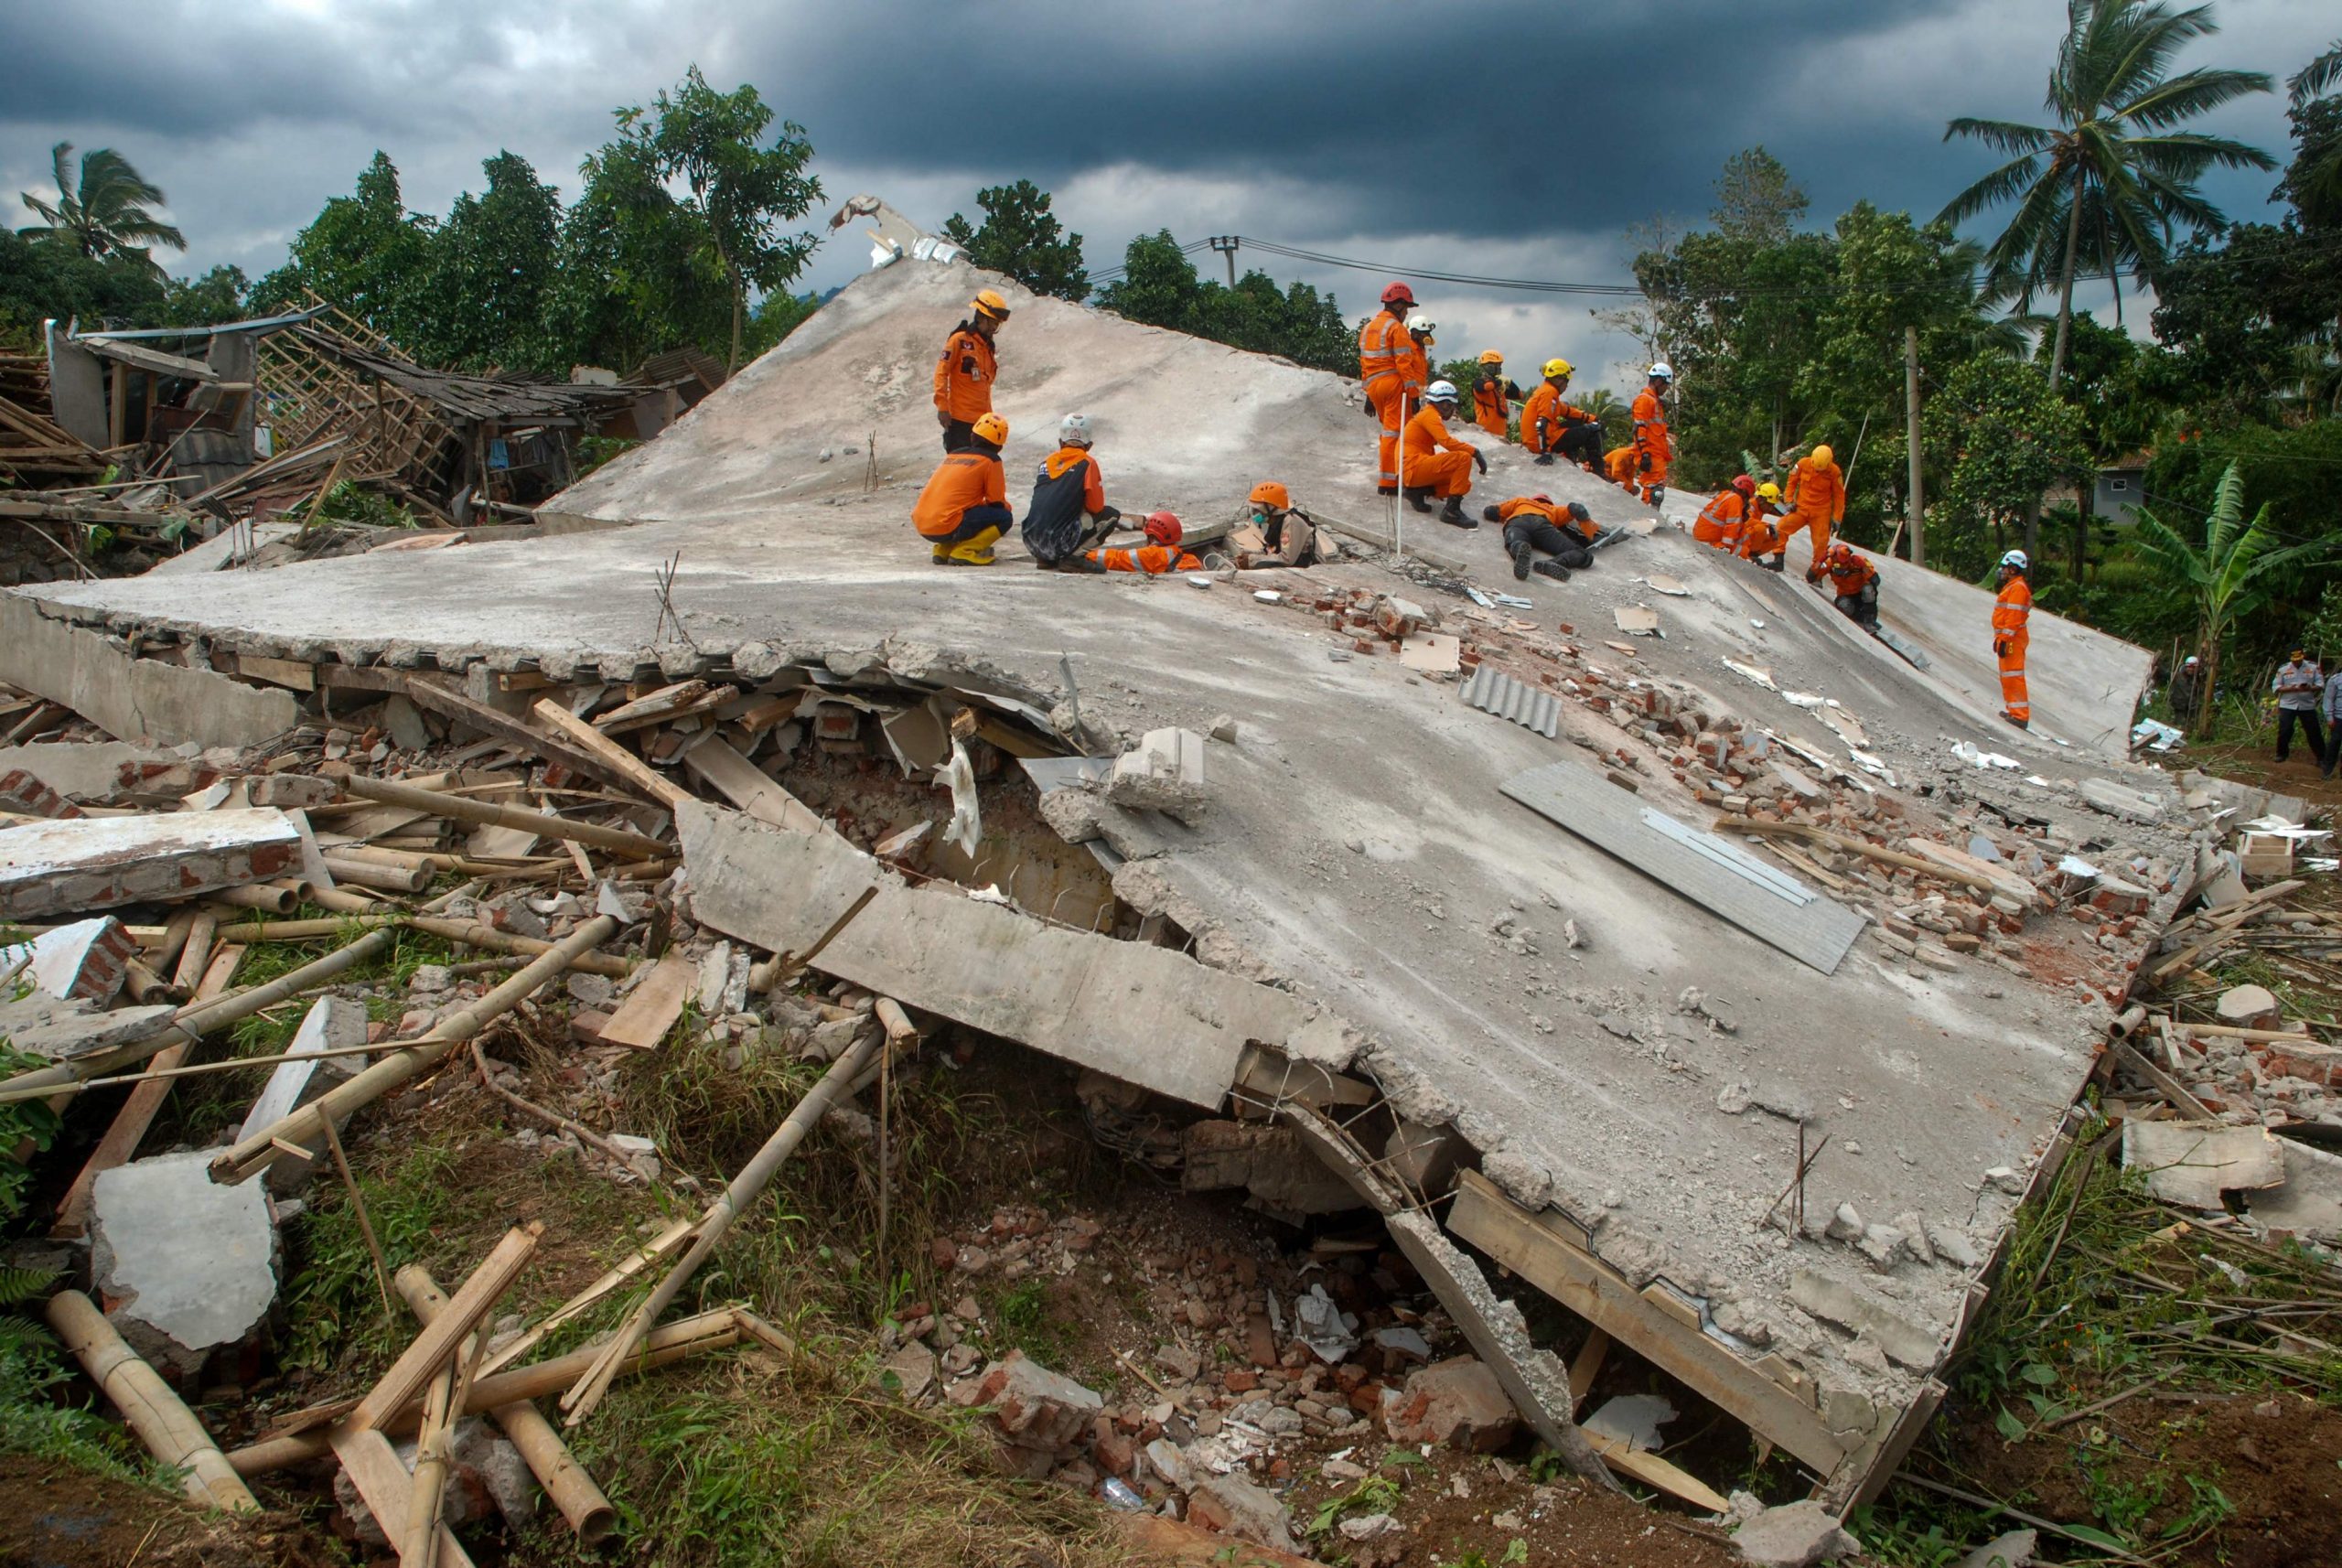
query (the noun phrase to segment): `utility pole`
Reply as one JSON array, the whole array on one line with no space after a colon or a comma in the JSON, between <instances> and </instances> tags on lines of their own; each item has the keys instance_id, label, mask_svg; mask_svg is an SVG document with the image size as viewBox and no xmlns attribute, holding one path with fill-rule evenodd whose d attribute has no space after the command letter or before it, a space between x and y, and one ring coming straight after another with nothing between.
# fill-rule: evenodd
<instances>
[{"instance_id":1,"label":"utility pole","mask_svg":"<svg viewBox=\"0 0 2342 1568\"><path fill-rule=\"evenodd\" d=\"M1235 256L1241 245L1241 236L1211 236L1207 242L1214 252L1222 253L1226 259L1228 273L1228 285L1232 290L1236 285Z\"/></svg>"},{"instance_id":2,"label":"utility pole","mask_svg":"<svg viewBox=\"0 0 2342 1568\"><path fill-rule=\"evenodd\" d=\"M1907 510L1910 524L1910 560L1915 566L1925 566L1925 556L1918 336L1915 325L1906 327L1905 342L1907 411L1907 441L1908 469Z\"/></svg>"}]
</instances>

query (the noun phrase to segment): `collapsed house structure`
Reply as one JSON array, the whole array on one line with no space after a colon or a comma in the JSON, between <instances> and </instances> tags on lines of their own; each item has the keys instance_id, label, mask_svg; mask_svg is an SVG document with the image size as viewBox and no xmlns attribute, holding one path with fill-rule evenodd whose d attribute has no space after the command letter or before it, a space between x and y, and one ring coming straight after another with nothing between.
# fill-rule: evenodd
<instances>
[{"instance_id":1,"label":"collapsed house structure","mask_svg":"<svg viewBox=\"0 0 2342 1568\"><path fill-rule=\"evenodd\" d=\"M1567 1376L1488 1283L1489 1259L1799 1460L1837 1510L1875 1493L1944 1395L1939 1372L1987 1294L2013 1212L2062 1157L2071 1109L2164 923L2217 866L2191 800L2126 755L2143 651L2036 614L2030 736L1999 725L1985 594L1887 561L1881 611L1907 654L1867 637L1797 581L1724 558L1647 510L1593 478L1492 446L1486 495L1545 490L1635 534L1569 584L1511 582L1491 531L1431 534L1371 495L1369 417L1355 383L1051 299L883 241L901 258L864 277L663 435L545 504L562 536L206 575L40 587L0 597L0 677L133 738L243 745L291 728L306 703L397 698L624 788L671 815L697 922L892 999L1079 1063L1123 1107L1147 1101L1236 1132L1214 1145L1275 1211L1371 1206L1542 1436L1578 1455ZM1224 522L1256 479L1280 479L1349 550L1319 569L1135 582L1029 572L936 572L906 520L937 453L927 387L936 342L979 285L1010 295L998 400L1021 472L1069 408L1091 416L1111 499ZM896 839L865 845L790 791L793 746L878 756L952 795L951 853L910 873ZM1050 829L1090 857L1087 871L984 832L968 779L978 763L1022 771ZM634 751L581 736L634 682L703 682L685 718ZM1299 1151L1334 1175L1304 1196L1278 1156Z\"/></svg>"}]
</instances>

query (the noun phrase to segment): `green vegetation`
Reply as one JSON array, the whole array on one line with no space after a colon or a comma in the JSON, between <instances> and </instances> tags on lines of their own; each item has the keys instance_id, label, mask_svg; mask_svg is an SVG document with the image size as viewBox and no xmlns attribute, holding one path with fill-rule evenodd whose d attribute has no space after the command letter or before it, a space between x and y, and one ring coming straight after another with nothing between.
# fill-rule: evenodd
<instances>
[{"instance_id":1,"label":"green vegetation","mask_svg":"<svg viewBox=\"0 0 2342 1568\"><path fill-rule=\"evenodd\" d=\"M55 1283L55 1275L34 1270L0 1267L0 1454L17 1454L62 1462L96 1474L140 1485L162 1486L164 1477L123 1431L85 1407L59 1404L50 1391L70 1379L57 1344L46 1329L21 1315L19 1308L46 1296Z\"/></svg>"},{"instance_id":2,"label":"green vegetation","mask_svg":"<svg viewBox=\"0 0 2342 1568\"><path fill-rule=\"evenodd\" d=\"M972 227L956 211L943 225L942 235L962 248L976 265L1008 275L1038 294L1080 302L1091 290L1082 259L1082 235L1066 232L1050 211L1051 198L1028 180L1019 179L1012 185L979 189L975 199L985 216L981 227Z\"/></svg>"},{"instance_id":3,"label":"green vegetation","mask_svg":"<svg viewBox=\"0 0 2342 1568\"><path fill-rule=\"evenodd\" d=\"M1132 240L1125 252L1123 275L1100 291L1095 303L1129 319L1200 336L1241 349L1281 356L1308 367L1354 375L1357 368L1356 329L1343 319L1333 294L1320 295L1312 285L1296 282L1282 291L1266 274L1249 270L1232 288L1200 279L1194 263L1166 231Z\"/></svg>"}]
</instances>

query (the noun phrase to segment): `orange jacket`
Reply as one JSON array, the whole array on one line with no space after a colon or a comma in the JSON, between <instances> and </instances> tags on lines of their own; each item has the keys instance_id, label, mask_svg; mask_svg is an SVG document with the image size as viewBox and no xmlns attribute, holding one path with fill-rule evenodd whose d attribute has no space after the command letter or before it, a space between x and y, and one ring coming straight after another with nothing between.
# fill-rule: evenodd
<instances>
[{"instance_id":1,"label":"orange jacket","mask_svg":"<svg viewBox=\"0 0 2342 1568\"><path fill-rule=\"evenodd\" d=\"M998 455L963 451L945 457L928 481L913 508L912 519L920 535L940 538L954 532L971 507L987 503L1006 506L1004 468Z\"/></svg>"},{"instance_id":2,"label":"orange jacket","mask_svg":"<svg viewBox=\"0 0 2342 1568\"><path fill-rule=\"evenodd\" d=\"M1088 553L1089 559L1102 565L1110 572L1132 572L1151 575L1163 575L1177 571L1201 570L1201 562L1194 555L1166 547L1149 545L1132 549L1120 548L1094 550Z\"/></svg>"},{"instance_id":3,"label":"orange jacket","mask_svg":"<svg viewBox=\"0 0 2342 1568\"><path fill-rule=\"evenodd\" d=\"M1385 381L1385 378L1402 377L1402 356L1412 356L1414 347L1402 317L1386 309L1369 318L1360 330L1359 343L1361 378L1370 392L1389 392L1402 384L1400 381Z\"/></svg>"},{"instance_id":4,"label":"orange jacket","mask_svg":"<svg viewBox=\"0 0 2342 1568\"><path fill-rule=\"evenodd\" d=\"M1499 523L1508 523L1516 517L1525 514L1541 518L1564 532L1574 532L1590 542L1599 536L1600 526L1589 518L1582 521L1570 510L1566 503L1540 501L1531 497L1514 497L1499 506Z\"/></svg>"},{"instance_id":5,"label":"orange jacket","mask_svg":"<svg viewBox=\"0 0 2342 1568\"><path fill-rule=\"evenodd\" d=\"M1751 501L1735 489L1727 489L1716 496L1695 519L1692 533L1698 542L1731 551L1738 550L1747 521L1747 510Z\"/></svg>"},{"instance_id":6,"label":"orange jacket","mask_svg":"<svg viewBox=\"0 0 2342 1568\"><path fill-rule=\"evenodd\" d=\"M1415 341L1410 333L1399 357L1402 387L1408 397L1420 399L1431 377L1427 346Z\"/></svg>"},{"instance_id":7,"label":"orange jacket","mask_svg":"<svg viewBox=\"0 0 2342 1568\"><path fill-rule=\"evenodd\" d=\"M933 404L953 421L971 423L992 409L992 386L996 378L996 359L993 344L965 321L951 333L937 362L934 373Z\"/></svg>"},{"instance_id":8,"label":"orange jacket","mask_svg":"<svg viewBox=\"0 0 2342 1568\"><path fill-rule=\"evenodd\" d=\"M1856 553L1843 568L1832 564L1824 571L1838 596L1856 596L1879 575L1872 562Z\"/></svg>"},{"instance_id":9,"label":"orange jacket","mask_svg":"<svg viewBox=\"0 0 2342 1568\"><path fill-rule=\"evenodd\" d=\"M1500 437L1505 434L1511 398L1518 394L1518 389L1500 375L1483 374L1472 386L1476 423L1483 429Z\"/></svg>"},{"instance_id":10,"label":"orange jacket","mask_svg":"<svg viewBox=\"0 0 2342 1568\"><path fill-rule=\"evenodd\" d=\"M1402 436L1402 456L1408 467L1441 450L1472 452L1477 448L1452 436L1436 406L1426 404L1419 410L1406 424Z\"/></svg>"},{"instance_id":11,"label":"orange jacket","mask_svg":"<svg viewBox=\"0 0 2342 1568\"><path fill-rule=\"evenodd\" d=\"M1775 521L1781 514L1767 501L1759 499L1753 502L1745 522L1738 553L1745 559L1755 559L1778 553L1781 546L1781 535Z\"/></svg>"},{"instance_id":12,"label":"orange jacket","mask_svg":"<svg viewBox=\"0 0 2342 1568\"><path fill-rule=\"evenodd\" d=\"M2034 596L2028 583L2023 577L2014 577L1999 589L1991 621L1996 643L2005 641L2022 648L2029 641L2029 616Z\"/></svg>"},{"instance_id":13,"label":"orange jacket","mask_svg":"<svg viewBox=\"0 0 2342 1568\"><path fill-rule=\"evenodd\" d=\"M1523 446L1533 452L1550 451L1565 423L1593 421L1593 414L1563 401L1560 392L1549 381L1541 381L1530 393L1521 412L1520 439Z\"/></svg>"},{"instance_id":14,"label":"orange jacket","mask_svg":"<svg viewBox=\"0 0 2342 1568\"><path fill-rule=\"evenodd\" d=\"M1784 494L1789 511L1826 516L1833 524L1843 521L1846 492L1841 469L1835 463L1816 467L1809 456L1793 465Z\"/></svg>"},{"instance_id":15,"label":"orange jacket","mask_svg":"<svg viewBox=\"0 0 2342 1568\"><path fill-rule=\"evenodd\" d=\"M1633 483L1637 467L1637 449L1631 445L1613 449L1606 454L1604 463L1607 477L1615 483L1630 487Z\"/></svg>"},{"instance_id":16,"label":"orange jacket","mask_svg":"<svg viewBox=\"0 0 2342 1568\"><path fill-rule=\"evenodd\" d=\"M1647 387L1633 401L1634 445L1639 457L1649 457L1649 472L1664 475L1671 461L1671 441L1663 403L1656 393Z\"/></svg>"}]
</instances>

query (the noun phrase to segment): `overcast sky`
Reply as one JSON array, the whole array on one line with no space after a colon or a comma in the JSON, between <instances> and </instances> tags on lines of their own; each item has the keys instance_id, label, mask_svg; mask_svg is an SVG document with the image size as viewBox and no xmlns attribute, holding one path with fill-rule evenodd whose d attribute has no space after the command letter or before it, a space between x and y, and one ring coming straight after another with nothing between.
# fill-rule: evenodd
<instances>
[{"instance_id":1,"label":"overcast sky","mask_svg":"<svg viewBox=\"0 0 2342 1568\"><path fill-rule=\"evenodd\" d=\"M643 102L695 60L719 88L747 81L811 135L828 209L865 190L933 228L982 186L1028 177L1049 190L1095 269L1116 265L1131 235L1166 227L1183 242L1231 231L1344 256L1476 274L1577 282L1627 281L1630 223L1703 221L1718 166L1734 150L1762 142L1810 193L1818 224L1861 199L1928 216L1991 162L1982 146L1941 142L1945 120L1961 113L2036 122L2064 9L2056 0L1673 0L1597 14L1544 0L1477 0L1434 7L1372 0L570 0L561 6L483 8L469 0L0 1L0 221L27 222L15 194L47 190L51 144L116 147L166 190L190 247L174 272L233 262L255 276L282 262L285 242L381 148L399 165L409 206L435 213L480 181L480 159L510 147L571 196L580 159L609 134L613 107ZM1580 362L1580 384L1623 384L1631 345L1593 323L1583 300L1422 285L1445 356L1502 348L1517 375L1556 351ZM2186 60L2268 71L2281 91L2217 115L2209 127L2286 156L2281 81L2342 32L2334 0L2218 0L2221 32ZM1330 286L1353 318L1384 279L1263 259L1273 277ZM861 270L867 246L843 240L822 248L803 285L825 290ZM2207 188L2233 218L2261 215L2272 177L2219 176Z\"/></svg>"}]
</instances>

